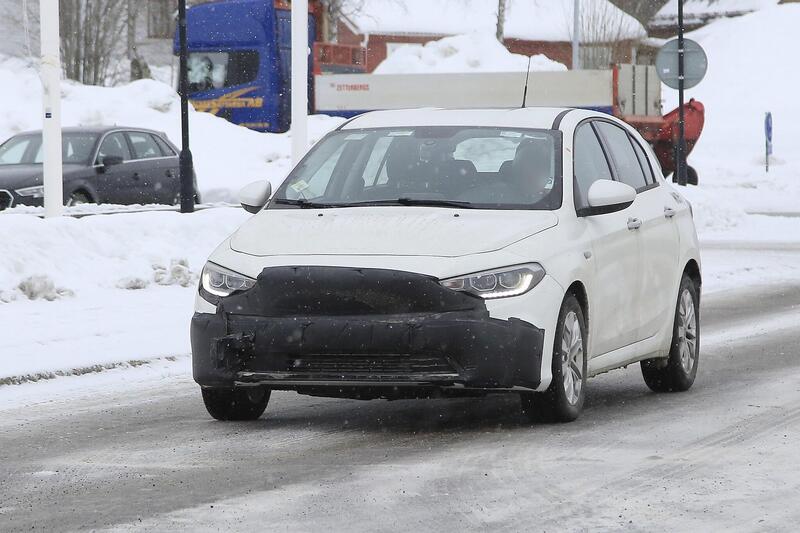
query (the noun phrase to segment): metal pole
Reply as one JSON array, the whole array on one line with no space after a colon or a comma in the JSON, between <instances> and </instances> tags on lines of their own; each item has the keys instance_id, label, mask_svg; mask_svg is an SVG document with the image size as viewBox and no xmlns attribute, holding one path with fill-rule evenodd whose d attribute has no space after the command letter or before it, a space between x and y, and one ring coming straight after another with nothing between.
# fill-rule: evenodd
<instances>
[{"instance_id":1,"label":"metal pole","mask_svg":"<svg viewBox=\"0 0 800 533\"><path fill-rule=\"evenodd\" d=\"M308 84L308 0L293 0L291 4L291 51L292 55L291 66L291 124L292 158L293 165L298 164L307 150Z\"/></svg>"},{"instance_id":2,"label":"metal pole","mask_svg":"<svg viewBox=\"0 0 800 533\"><path fill-rule=\"evenodd\" d=\"M684 43L684 25L683 0L678 0L678 49L679 101L679 130L678 153L678 159L676 168L679 185L685 186L687 182L686 153L687 149L685 134L684 88L684 60L685 56Z\"/></svg>"},{"instance_id":3,"label":"metal pole","mask_svg":"<svg viewBox=\"0 0 800 533\"><path fill-rule=\"evenodd\" d=\"M186 0L179 0L178 6L179 48L180 61L179 72L179 89L181 104L182 147L179 160L180 172L180 207L182 213L190 213L194 211L194 174L192 153L190 149L188 99L188 61L187 38L186 9Z\"/></svg>"},{"instance_id":4,"label":"metal pole","mask_svg":"<svg viewBox=\"0 0 800 533\"><path fill-rule=\"evenodd\" d=\"M572 54L572 66L573 70L581 70L580 57L580 0L574 0L574 10L573 31Z\"/></svg>"},{"instance_id":5,"label":"metal pole","mask_svg":"<svg viewBox=\"0 0 800 533\"><path fill-rule=\"evenodd\" d=\"M45 217L56 217L61 215L63 210L62 138L61 129L60 78L61 74L60 53L59 0L40 0L41 58L41 79L43 87L43 125L42 132L43 154L43 189Z\"/></svg>"}]
</instances>

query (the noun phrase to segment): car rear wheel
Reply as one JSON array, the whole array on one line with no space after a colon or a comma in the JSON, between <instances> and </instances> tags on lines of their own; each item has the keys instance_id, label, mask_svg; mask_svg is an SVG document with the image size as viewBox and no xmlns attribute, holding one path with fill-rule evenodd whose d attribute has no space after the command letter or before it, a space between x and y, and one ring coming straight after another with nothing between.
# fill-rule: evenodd
<instances>
[{"instance_id":1,"label":"car rear wheel","mask_svg":"<svg viewBox=\"0 0 800 533\"><path fill-rule=\"evenodd\" d=\"M642 361L641 366L642 372L645 382L650 389L656 392L678 392L688 390L693 384L697 373L699 358L699 312L697 288L691 278L684 274L680 287L674 320L672 342L668 359L651 359Z\"/></svg>"},{"instance_id":2,"label":"car rear wheel","mask_svg":"<svg viewBox=\"0 0 800 533\"><path fill-rule=\"evenodd\" d=\"M552 361L552 381L548 389L543 393L523 393L521 397L523 412L534 421L557 422L568 422L577 419L583 409L587 374L587 361L585 345L586 333L585 320L581 306L575 296L571 294L565 298L560 311L558 323L556 328Z\"/></svg>"},{"instance_id":3,"label":"car rear wheel","mask_svg":"<svg viewBox=\"0 0 800 533\"><path fill-rule=\"evenodd\" d=\"M209 414L215 419L225 421L233 421L256 420L263 414L269 401L271 391L264 387L248 387L246 388L202 388L202 395L205 406Z\"/></svg>"}]
</instances>

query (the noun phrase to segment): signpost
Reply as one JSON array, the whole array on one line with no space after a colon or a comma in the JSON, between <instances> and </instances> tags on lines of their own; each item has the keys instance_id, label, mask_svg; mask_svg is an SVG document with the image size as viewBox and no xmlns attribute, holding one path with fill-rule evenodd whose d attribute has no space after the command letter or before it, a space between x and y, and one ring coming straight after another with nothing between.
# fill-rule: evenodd
<instances>
[{"instance_id":1,"label":"signpost","mask_svg":"<svg viewBox=\"0 0 800 533\"><path fill-rule=\"evenodd\" d=\"M179 69L179 89L181 104L181 114L182 146L179 159L180 177L180 205L182 213L190 213L194 211L194 174L192 153L190 149L189 136L188 89L188 61L187 38L186 9L186 0L179 0L178 7L179 47L180 64Z\"/></svg>"},{"instance_id":2,"label":"signpost","mask_svg":"<svg viewBox=\"0 0 800 533\"><path fill-rule=\"evenodd\" d=\"M768 111L765 116L765 135L766 145L765 156L766 172L769 172L769 159L773 152L772 140L773 138L773 126L772 113Z\"/></svg>"},{"instance_id":3,"label":"signpost","mask_svg":"<svg viewBox=\"0 0 800 533\"><path fill-rule=\"evenodd\" d=\"M61 132L61 98L60 79L61 73L60 52L59 4L58 0L40 0L41 58L41 79L43 87L43 126L42 130L43 156L43 188L45 217L61 216L63 209L62 137Z\"/></svg>"},{"instance_id":4,"label":"signpost","mask_svg":"<svg viewBox=\"0 0 800 533\"><path fill-rule=\"evenodd\" d=\"M677 145L676 162L676 173L679 185L685 186L687 182L687 169L686 162L687 148L685 134L684 90L696 86L703 78L707 70L707 57L701 46L693 41L684 38L683 0L678 0L678 38L668 42L659 51L656 61L656 66L660 78L666 85L679 91L679 137Z\"/></svg>"}]
</instances>

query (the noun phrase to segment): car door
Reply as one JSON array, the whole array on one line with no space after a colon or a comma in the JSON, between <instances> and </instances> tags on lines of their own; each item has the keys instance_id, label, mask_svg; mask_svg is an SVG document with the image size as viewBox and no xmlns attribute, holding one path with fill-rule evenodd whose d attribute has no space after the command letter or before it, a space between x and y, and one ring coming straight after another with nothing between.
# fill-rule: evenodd
<instances>
[{"instance_id":1,"label":"car door","mask_svg":"<svg viewBox=\"0 0 800 533\"><path fill-rule=\"evenodd\" d=\"M648 157L648 153L643 144L633 136L628 135L641 166L647 184L639 194L642 201L640 206L643 225L640 229L643 249L642 320L641 338L648 338L658 333L666 322L671 323L673 305L677 297L677 288L681 274L680 263L680 238L676 215L681 206L669 191L669 187L656 174L656 167Z\"/></svg>"},{"instance_id":2,"label":"car door","mask_svg":"<svg viewBox=\"0 0 800 533\"><path fill-rule=\"evenodd\" d=\"M639 328L636 340L644 340L656 334L662 327L675 298L673 294L678 262L678 232L670 216L674 213L674 198L664 198L664 187L659 187L643 147L623 128L609 122L600 122L597 127L611 152L617 179L637 189L637 199L635 203L635 216L638 226L637 232L641 243L640 282L638 296Z\"/></svg>"},{"instance_id":3,"label":"car door","mask_svg":"<svg viewBox=\"0 0 800 533\"><path fill-rule=\"evenodd\" d=\"M132 156L127 140L122 132L111 132L101 141L95 163L97 171L93 185L98 196L98 203L124 204L131 193L130 189L134 186L133 169L131 165ZM112 165L104 165L105 157L117 157L123 163Z\"/></svg>"},{"instance_id":4,"label":"car door","mask_svg":"<svg viewBox=\"0 0 800 533\"><path fill-rule=\"evenodd\" d=\"M156 203L171 204L175 194L173 190L174 172L171 168L170 158L164 157L161 149L151 133L140 131L129 131L127 133L134 159L133 166L139 182L139 186L136 191L136 197L131 203L151 204Z\"/></svg>"},{"instance_id":5,"label":"car door","mask_svg":"<svg viewBox=\"0 0 800 533\"><path fill-rule=\"evenodd\" d=\"M164 158L161 168L163 171L164 178L163 186L160 197L163 203L179 203L180 189L180 166L178 154L175 148L163 137L153 133L153 137L158 145Z\"/></svg>"},{"instance_id":6,"label":"car door","mask_svg":"<svg viewBox=\"0 0 800 533\"><path fill-rule=\"evenodd\" d=\"M635 201L632 206L617 212L583 217L579 219L591 244L591 249L585 252L592 264L594 274L590 289L589 302L590 308L589 321L592 357L601 355L623 347L636 341L636 333L639 326L637 297L639 293L641 244L638 232L629 228L637 205ZM573 155L574 169L574 199L576 210L589 206L587 198L589 187L597 180L614 178L610 158L596 133L594 121L579 124L575 134Z\"/></svg>"}]
</instances>

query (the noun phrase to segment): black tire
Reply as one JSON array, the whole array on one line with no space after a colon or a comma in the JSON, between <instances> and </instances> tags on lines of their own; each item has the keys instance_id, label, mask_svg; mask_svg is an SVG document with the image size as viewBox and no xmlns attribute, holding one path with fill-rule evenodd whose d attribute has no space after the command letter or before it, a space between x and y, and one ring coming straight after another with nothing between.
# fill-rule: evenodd
<instances>
[{"instance_id":1,"label":"black tire","mask_svg":"<svg viewBox=\"0 0 800 533\"><path fill-rule=\"evenodd\" d=\"M69 196L66 203L66 206L74 206L78 205L94 203L92 199L88 194L83 191L73 191Z\"/></svg>"},{"instance_id":2,"label":"black tire","mask_svg":"<svg viewBox=\"0 0 800 533\"><path fill-rule=\"evenodd\" d=\"M586 323L582 309L576 297L569 293L562 304L555 333L552 361L552 381L548 389L542 393L521 393L522 410L532 421L547 422L571 422L579 417L584 406L587 374L586 333ZM576 321L580 335L578 336L580 361L576 360L578 352L564 349L567 344L565 332L574 339L574 328ZM572 368L580 367L577 392L574 387L576 372L565 374L564 363L571 356L573 364L568 365ZM567 389L572 390L569 395Z\"/></svg>"},{"instance_id":3,"label":"black tire","mask_svg":"<svg viewBox=\"0 0 800 533\"><path fill-rule=\"evenodd\" d=\"M246 388L202 388L202 395L205 406L209 414L215 419L225 421L235 421L256 420L263 414L269 401L271 391L264 387L248 387Z\"/></svg>"},{"instance_id":4,"label":"black tire","mask_svg":"<svg viewBox=\"0 0 800 533\"><path fill-rule=\"evenodd\" d=\"M691 166L687 166L687 184L697 186L698 184L698 174L695 168Z\"/></svg>"},{"instance_id":5,"label":"black tire","mask_svg":"<svg viewBox=\"0 0 800 533\"><path fill-rule=\"evenodd\" d=\"M687 185L692 185L697 186L699 181L698 174L695 168L687 165ZM672 179L673 183L678 183L678 177L677 170L672 173Z\"/></svg>"},{"instance_id":6,"label":"black tire","mask_svg":"<svg viewBox=\"0 0 800 533\"><path fill-rule=\"evenodd\" d=\"M697 288L691 278L684 274L681 281L674 319L672 342L668 359L650 359L641 362L641 368L645 383L652 390L656 392L681 392L690 389L695 380L698 368L700 343L699 310L699 302ZM689 302L684 302L685 298L689 298ZM689 351L687 359L687 348Z\"/></svg>"}]
</instances>

